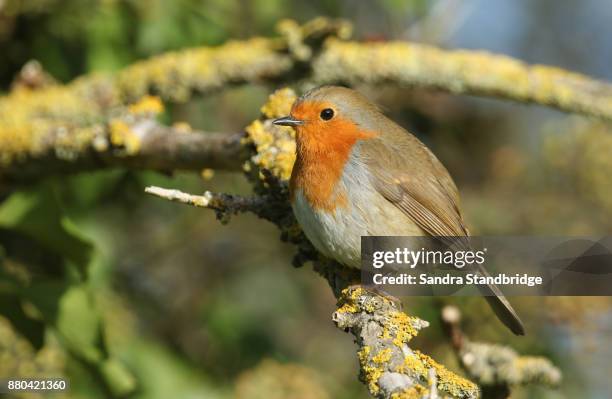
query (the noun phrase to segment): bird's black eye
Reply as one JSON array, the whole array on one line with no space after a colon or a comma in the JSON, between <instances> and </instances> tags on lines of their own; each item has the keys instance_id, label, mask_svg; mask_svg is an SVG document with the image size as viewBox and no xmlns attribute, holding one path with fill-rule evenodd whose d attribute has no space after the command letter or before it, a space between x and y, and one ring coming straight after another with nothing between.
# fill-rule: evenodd
<instances>
[{"instance_id":1,"label":"bird's black eye","mask_svg":"<svg viewBox=\"0 0 612 399\"><path fill-rule=\"evenodd\" d=\"M320 114L321 119L325 120L329 120L333 118L334 114L334 111L330 108L325 108L327 109L323 109Z\"/></svg>"}]
</instances>

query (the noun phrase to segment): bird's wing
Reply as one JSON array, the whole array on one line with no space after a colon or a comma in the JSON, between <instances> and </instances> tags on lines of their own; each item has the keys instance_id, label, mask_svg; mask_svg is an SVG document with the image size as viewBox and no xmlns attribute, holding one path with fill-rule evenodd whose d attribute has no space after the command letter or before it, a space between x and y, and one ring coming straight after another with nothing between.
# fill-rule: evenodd
<instances>
[{"instance_id":1,"label":"bird's wing","mask_svg":"<svg viewBox=\"0 0 612 399\"><path fill-rule=\"evenodd\" d=\"M386 141L379 138L368 140L367 145L363 145L360 150L370 172L373 185L383 197L401 210L424 231L433 236L468 236L468 231L463 221L459 207L459 198L457 189L450 176L444 167L430 151L417 139L402 129L398 127L398 131L394 133L393 147Z\"/></svg>"},{"instance_id":2,"label":"bird's wing","mask_svg":"<svg viewBox=\"0 0 612 399\"><path fill-rule=\"evenodd\" d=\"M461 249L469 248L469 233L463 221L459 206L458 191L448 172L435 156L418 139L399 127L388 123L389 134L387 139L379 137L369 140L360 147L360 152L368 167L374 186L379 193L398 208L423 230L432 236L441 237L441 241L450 247ZM495 285L481 286L482 292L500 320L517 335L525 335L525 330L523 324L517 314L503 294ZM483 266L479 266L478 273L482 275L489 275ZM462 237L459 239L449 239L445 237Z\"/></svg>"}]
</instances>

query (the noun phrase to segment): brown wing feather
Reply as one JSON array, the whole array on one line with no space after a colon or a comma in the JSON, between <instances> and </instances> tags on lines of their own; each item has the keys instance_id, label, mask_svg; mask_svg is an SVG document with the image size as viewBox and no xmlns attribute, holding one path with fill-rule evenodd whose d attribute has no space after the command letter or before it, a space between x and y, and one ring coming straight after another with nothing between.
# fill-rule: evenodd
<instances>
[{"instance_id":1,"label":"brown wing feather","mask_svg":"<svg viewBox=\"0 0 612 399\"><path fill-rule=\"evenodd\" d=\"M391 134L393 144L388 143L389 134L369 141L361 149L361 154L366 161L373 179L373 185L384 197L400 209L426 232L434 236L467 236L468 232L463 221L459 208L459 197L456 187L447 171L429 150L417 139L398 127Z\"/></svg>"},{"instance_id":2,"label":"brown wing feather","mask_svg":"<svg viewBox=\"0 0 612 399\"><path fill-rule=\"evenodd\" d=\"M449 237L466 237L465 240L442 240L454 247L469 248L469 232L465 225L460 211L458 190L448 172L435 156L415 137L385 118L383 122L386 126L388 134L368 141L366 145L361 146L360 151L368 166L373 179L373 185L385 198L400 209L422 229L432 236ZM495 285L481 286L481 291L500 320L513 332L518 335L524 335L524 327L519 317L502 293ZM482 275L489 275L482 267L478 272Z\"/></svg>"}]
</instances>

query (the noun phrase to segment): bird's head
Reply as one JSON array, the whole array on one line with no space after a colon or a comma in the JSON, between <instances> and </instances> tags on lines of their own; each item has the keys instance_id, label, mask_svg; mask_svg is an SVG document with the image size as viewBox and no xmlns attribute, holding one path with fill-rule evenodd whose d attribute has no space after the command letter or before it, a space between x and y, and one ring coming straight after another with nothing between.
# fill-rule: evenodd
<instances>
[{"instance_id":1,"label":"bird's head","mask_svg":"<svg viewBox=\"0 0 612 399\"><path fill-rule=\"evenodd\" d=\"M298 148L319 148L324 151L327 146L331 150L340 145L353 144L356 140L376 135L376 123L380 118L384 118L376 106L371 103L362 95L356 91L348 88L335 86L324 86L312 90L306 93L295 102L289 115L275 120L273 124L292 127L297 131Z\"/></svg>"}]
</instances>

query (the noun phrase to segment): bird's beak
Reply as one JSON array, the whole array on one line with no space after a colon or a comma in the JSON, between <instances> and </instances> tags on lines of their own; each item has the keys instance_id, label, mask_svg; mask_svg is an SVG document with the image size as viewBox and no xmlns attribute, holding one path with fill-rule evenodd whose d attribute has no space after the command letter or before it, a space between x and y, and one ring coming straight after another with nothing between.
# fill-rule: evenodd
<instances>
[{"instance_id":1,"label":"bird's beak","mask_svg":"<svg viewBox=\"0 0 612 399\"><path fill-rule=\"evenodd\" d=\"M277 125L286 126L291 126L293 127L301 125L304 123L302 120L296 119L290 116L286 116L286 117L279 118L273 121L273 124Z\"/></svg>"}]
</instances>

